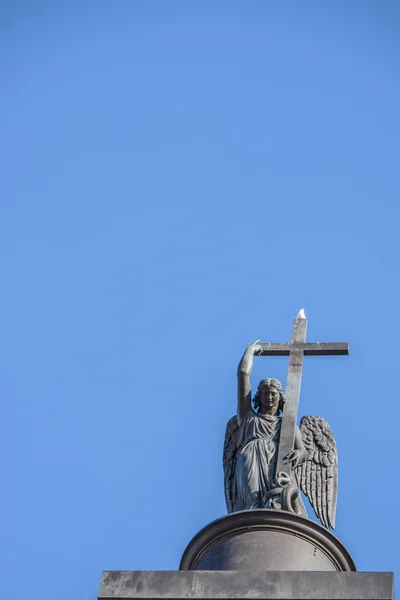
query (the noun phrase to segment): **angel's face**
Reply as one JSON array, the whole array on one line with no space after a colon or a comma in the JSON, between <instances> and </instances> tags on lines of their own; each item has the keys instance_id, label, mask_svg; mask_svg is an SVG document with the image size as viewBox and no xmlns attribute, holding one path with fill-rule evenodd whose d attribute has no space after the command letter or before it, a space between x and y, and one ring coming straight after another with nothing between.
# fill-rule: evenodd
<instances>
[{"instance_id":1,"label":"angel's face","mask_svg":"<svg viewBox=\"0 0 400 600\"><path fill-rule=\"evenodd\" d=\"M273 387L265 386L261 393L261 405L260 412L263 414L275 415L278 411L280 396L279 391Z\"/></svg>"}]
</instances>

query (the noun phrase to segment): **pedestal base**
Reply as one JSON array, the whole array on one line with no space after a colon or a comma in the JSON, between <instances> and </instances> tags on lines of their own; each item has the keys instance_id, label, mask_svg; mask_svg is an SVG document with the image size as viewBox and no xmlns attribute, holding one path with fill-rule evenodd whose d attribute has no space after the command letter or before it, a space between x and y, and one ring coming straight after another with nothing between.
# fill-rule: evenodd
<instances>
[{"instance_id":1,"label":"pedestal base","mask_svg":"<svg viewBox=\"0 0 400 600\"><path fill-rule=\"evenodd\" d=\"M312 520L288 512L268 509L259 509L232 513L213 522L201 530L191 541L184 552L180 566L180 570L217 570L276 571L356 571L355 565L349 553L340 541L329 531Z\"/></svg>"},{"instance_id":2,"label":"pedestal base","mask_svg":"<svg viewBox=\"0 0 400 600\"><path fill-rule=\"evenodd\" d=\"M393 573L309 572L280 572L210 571L104 571L98 596L98 600L266 600L394 600Z\"/></svg>"},{"instance_id":3,"label":"pedestal base","mask_svg":"<svg viewBox=\"0 0 400 600\"><path fill-rule=\"evenodd\" d=\"M354 563L346 549L336 537L313 521L282 511L264 509L234 513L213 522L198 533L189 544L183 555L179 571L103 571L98 600L341 600L394 600L393 573L356 573Z\"/></svg>"}]
</instances>

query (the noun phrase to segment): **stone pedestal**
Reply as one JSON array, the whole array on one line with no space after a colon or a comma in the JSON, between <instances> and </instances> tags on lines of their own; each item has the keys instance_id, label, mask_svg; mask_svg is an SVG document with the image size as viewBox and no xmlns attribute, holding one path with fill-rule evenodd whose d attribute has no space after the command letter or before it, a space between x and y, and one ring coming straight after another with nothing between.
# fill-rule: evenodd
<instances>
[{"instance_id":1,"label":"stone pedestal","mask_svg":"<svg viewBox=\"0 0 400 600\"><path fill-rule=\"evenodd\" d=\"M184 552L180 566L180 570L206 570L287 571L357 571L352 558L341 542L325 528L310 519L284 511L260 509L232 513L213 522L200 531L191 541Z\"/></svg>"},{"instance_id":2,"label":"stone pedestal","mask_svg":"<svg viewBox=\"0 0 400 600\"><path fill-rule=\"evenodd\" d=\"M215 521L200 531L190 542L183 554L179 571L104 571L97 600L343 600L394 600L393 573L357 573L353 560L346 549L335 536L312 520L282 511L260 509L230 514Z\"/></svg>"},{"instance_id":3,"label":"stone pedestal","mask_svg":"<svg viewBox=\"0 0 400 600\"><path fill-rule=\"evenodd\" d=\"M381 573L285 571L121 571L104 571L99 592L98 600L275 600L394 600L393 573Z\"/></svg>"}]
</instances>

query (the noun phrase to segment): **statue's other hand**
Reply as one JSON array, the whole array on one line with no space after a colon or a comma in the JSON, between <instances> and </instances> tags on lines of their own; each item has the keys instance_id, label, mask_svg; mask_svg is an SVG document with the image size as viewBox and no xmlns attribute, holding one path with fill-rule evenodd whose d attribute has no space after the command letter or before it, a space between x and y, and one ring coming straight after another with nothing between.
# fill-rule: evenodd
<instances>
[{"instance_id":1,"label":"statue's other hand","mask_svg":"<svg viewBox=\"0 0 400 600\"><path fill-rule=\"evenodd\" d=\"M262 351L262 347L260 343L260 340L257 340L248 346L251 348L253 352L253 355L260 354Z\"/></svg>"},{"instance_id":2,"label":"statue's other hand","mask_svg":"<svg viewBox=\"0 0 400 600\"><path fill-rule=\"evenodd\" d=\"M303 453L302 450L297 449L290 452L286 457L285 455L285 459L287 463L291 463L293 468L295 468L304 462L306 458Z\"/></svg>"}]
</instances>

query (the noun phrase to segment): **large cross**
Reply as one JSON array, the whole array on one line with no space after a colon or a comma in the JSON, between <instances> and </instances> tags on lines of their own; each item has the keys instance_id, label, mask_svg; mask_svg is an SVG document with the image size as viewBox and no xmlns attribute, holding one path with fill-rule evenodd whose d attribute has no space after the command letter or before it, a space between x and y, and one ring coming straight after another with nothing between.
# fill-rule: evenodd
<instances>
[{"instance_id":1,"label":"large cross","mask_svg":"<svg viewBox=\"0 0 400 600\"><path fill-rule=\"evenodd\" d=\"M307 320L302 308L294 321L292 339L290 343L261 343L262 349L260 356L281 356L290 355L286 388L286 402L282 418L281 430L277 462L276 473L283 471L290 474L291 466L283 459L293 450L301 383L303 359L305 355L349 355L349 344L340 342L322 343L306 343Z\"/></svg>"}]
</instances>

